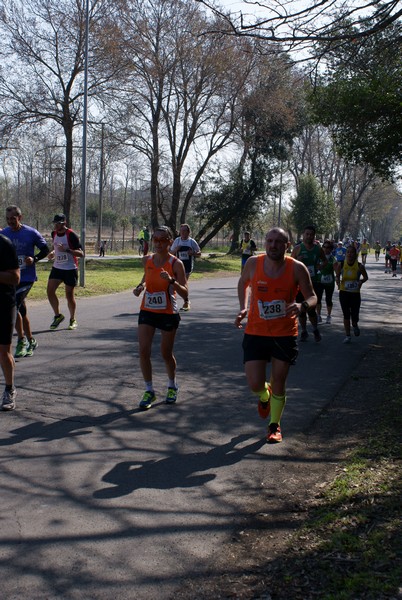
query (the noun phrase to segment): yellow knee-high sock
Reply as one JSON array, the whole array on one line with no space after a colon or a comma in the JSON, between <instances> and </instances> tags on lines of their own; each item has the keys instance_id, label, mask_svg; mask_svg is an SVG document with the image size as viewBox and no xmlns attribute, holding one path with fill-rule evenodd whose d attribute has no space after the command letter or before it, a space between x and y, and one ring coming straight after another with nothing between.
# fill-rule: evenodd
<instances>
[{"instance_id":1,"label":"yellow knee-high sock","mask_svg":"<svg viewBox=\"0 0 402 600\"><path fill-rule=\"evenodd\" d=\"M283 413L286 401L286 395L280 396L273 394L271 396L271 403L270 424L275 423L279 424L281 417Z\"/></svg>"},{"instance_id":2,"label":"yellow knee-high sock","mask_svg":"<svg viewBox=\"0 0 402 600\"><path fill-rule=\"evenodd\" d=\"M266 381L264 389L261 391L256 393L256 394L259 398L261 402L266 403L270 400L271 396L271 388L270 388L268 383Z\"/></svg>"}]
</instances>

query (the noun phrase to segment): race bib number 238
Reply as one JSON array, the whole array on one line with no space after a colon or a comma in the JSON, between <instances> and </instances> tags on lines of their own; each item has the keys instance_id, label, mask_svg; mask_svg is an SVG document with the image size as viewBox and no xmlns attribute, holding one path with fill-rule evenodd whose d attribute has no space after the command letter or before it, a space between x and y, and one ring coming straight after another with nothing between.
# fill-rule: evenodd
<instances>
[{"instance_id":1,"label":"race bib number 238","mask_svg":"<svg viewBox=\"0 0 402 600\"><path fill-rule=\"evenodd\" d=\"M261 301L260 299L258 302L259 314L260 318L265 320L278 318L286 316L286 304L285 300Z\"/></svg>"}]
</instances>

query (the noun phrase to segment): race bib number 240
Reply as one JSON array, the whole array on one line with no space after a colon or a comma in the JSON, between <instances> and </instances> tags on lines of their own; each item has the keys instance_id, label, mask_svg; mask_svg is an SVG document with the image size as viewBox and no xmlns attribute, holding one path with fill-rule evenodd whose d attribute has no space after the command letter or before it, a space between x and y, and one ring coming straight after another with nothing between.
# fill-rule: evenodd
<instances>
[{"instance_id":1,"label":"race bib number 240","mask_svg":"<svg viewBox=\"0 0 402 600\"><path fill-rule=\"evenodd\" d=\"M152 310L161 310L166 309L167 305L167 301L166 294L163 290L159 292L152 293L146 292L145 295L145 308Z\"/></svg>"}]
</instances>

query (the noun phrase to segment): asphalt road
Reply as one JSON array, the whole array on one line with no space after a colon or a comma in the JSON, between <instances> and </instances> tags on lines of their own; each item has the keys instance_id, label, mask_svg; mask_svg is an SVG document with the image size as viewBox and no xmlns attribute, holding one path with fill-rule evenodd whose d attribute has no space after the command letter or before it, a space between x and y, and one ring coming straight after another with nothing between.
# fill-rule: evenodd
<instances>
[{"instance_id":1,"label":"asphalt road","mask_svg":"<svg viewBox=\"0 0 402 600\"><path fill-rule=\"evenodd\" d=\"M288 402L282 422L284 444L271 446L265 444L265 423L258 418L255 399L248 391L243 372L241 345L242 333L232 326L237 309L236 288L237 278L208 279L190 282L192 311L183 315L176 345L180 391L178 403L170 407L163 403L166 381L156 338L154 357L154 380L159 401L146 413L136 409L144 388L139 368L136 326L139 301L130 293L79 300L77 331L67 331L68 318L55 332L48 329L53 316L47 302L29 305L31 320L39 346L33 357L16 361L17 411L0 414L0 453L1 469L0 556L1 594L2 600L105 599L165 600L173 597L184 579L209 571L215 555L239 522L249 513L249 508L276 477L292 445L292 438L304 431L335 395L375 340L378 330L401 331L401 281L384 274L383 262L376 264L370 255L368 269L370 280L362 289L361 336L345 347L340 310L336 293L333 325L322 325L323 342L301 344L297 365L292 368L288 383Z\"/></svg>"}]
</instances>

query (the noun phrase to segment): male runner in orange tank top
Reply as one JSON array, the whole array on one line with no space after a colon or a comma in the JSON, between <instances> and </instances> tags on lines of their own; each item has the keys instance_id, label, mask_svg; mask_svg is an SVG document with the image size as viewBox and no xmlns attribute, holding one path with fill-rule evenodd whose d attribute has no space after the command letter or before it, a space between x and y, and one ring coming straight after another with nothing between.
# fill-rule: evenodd
<instances>
[{"instance_id":1,"label":"male runner in orange tank top","mask_svg":"<svg viewBox=\"0 0 402 600\"><path fill-rule=\"evenodd\" d=\"M302 262L285 255L290 244L287 233L282 228L273 228L267 233L265 241L266 255L250 257L246 263L238 284L238 293L240 309L235 321L235 327L242 328L241 321L248 316L243 342L245 372L250 389L258 396L258 412L264 420L270 415L270 421L266 438L268 443L282 442L280 422L286 400L286 381L290 365L295 363L298 352L297 346L298 318L301 313L305 313L316 305L317 301L307 267ZM266 364L271 362L270 384L266 382ZM295 303L296 294L299 289L305 298L302 303Z\"/></svg>"}]
</instances>

